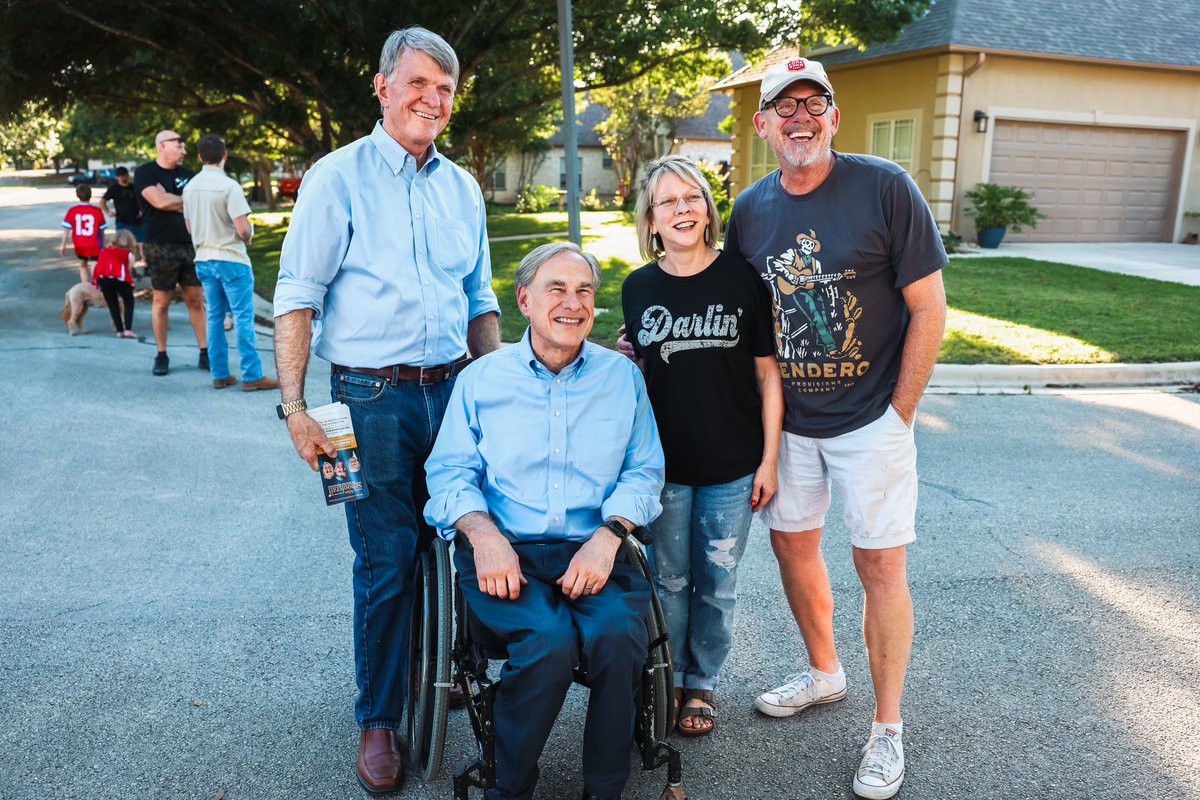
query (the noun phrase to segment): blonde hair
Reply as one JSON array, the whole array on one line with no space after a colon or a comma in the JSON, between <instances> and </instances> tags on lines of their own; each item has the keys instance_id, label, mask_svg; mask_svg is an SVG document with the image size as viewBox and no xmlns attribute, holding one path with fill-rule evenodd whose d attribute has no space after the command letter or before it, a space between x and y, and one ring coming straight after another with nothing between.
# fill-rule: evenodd
<instances>
[{"instance_id":1,"label":"blonde hair","mask_svg":"<svg viewBox=\"0 0 1200 800\"><path fill-rule=\"evenodd\" d=\"M708 221L704 236L705 245L714 249L719 236L720 218L708 182L691 159L678 155L668 155L649 163L646 168L645 175L635 206L635 218L639 247L642 257L648 261L657 260L664 252L660 238L650 230L653 213L653 197L659 181L664 174L669 172L702 192L706 202Z\"/></svg>"},{"instance_id":2,"label":"blonde hair","mask_svg":"<svg viewBox=\"0 0 1200 800\"><path fill-rule=\"evenodd\" d=\"M122 229L117 231L114 235L111 246L131 251L135 249L137 243L135 235L130 231Z\"/></svg>"}]
</instances>

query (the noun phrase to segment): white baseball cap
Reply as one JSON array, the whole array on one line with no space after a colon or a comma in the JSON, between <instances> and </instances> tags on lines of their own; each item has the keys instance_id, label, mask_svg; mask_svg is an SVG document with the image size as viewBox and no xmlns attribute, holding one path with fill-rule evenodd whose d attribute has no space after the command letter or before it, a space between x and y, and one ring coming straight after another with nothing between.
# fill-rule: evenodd
<instances>
[{"instance_id":1,"label":"white baseball cap","mask_svg":"<svg viewBox=\"0 0 1200 800\"><path fill-rule=\"evenodd\" d=\"M797 81L805 80L818 84L832 96L834 91L824 68L820 62L804 58L797 57L779 63L772 67L762 79L759 107L761 109L764 103L773 100L788 86Z\"/></svg>"}]
</instances>

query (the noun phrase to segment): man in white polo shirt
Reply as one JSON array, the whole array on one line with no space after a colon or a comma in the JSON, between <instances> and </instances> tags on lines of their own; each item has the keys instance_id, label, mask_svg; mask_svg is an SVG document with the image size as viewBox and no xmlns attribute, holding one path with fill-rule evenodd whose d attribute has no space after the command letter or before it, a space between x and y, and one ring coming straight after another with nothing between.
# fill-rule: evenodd
<instances>
[{"instance_id":1,"label":"man in white polo shirt","mask_svg":"<svg viewBox=\"0 0 1200 800\"><path fill-rule=\"evenodd\" d=\"M195 267L207 301L207 342L214 389L223 389L239 380L231 374L228 361L228 346L223 322L227 312L233 313L242 371L243 391L278 389L278 381L264 376L262 363L255 347L254 316L254 277L246 247L252 239L252 229L248 219L250 208L239 185L224 173L227 154L225 143L217 134L210 133L202 136L197 147L204 167L183 190L184 217L196 251Z\"/></svg>"}]
</instances>

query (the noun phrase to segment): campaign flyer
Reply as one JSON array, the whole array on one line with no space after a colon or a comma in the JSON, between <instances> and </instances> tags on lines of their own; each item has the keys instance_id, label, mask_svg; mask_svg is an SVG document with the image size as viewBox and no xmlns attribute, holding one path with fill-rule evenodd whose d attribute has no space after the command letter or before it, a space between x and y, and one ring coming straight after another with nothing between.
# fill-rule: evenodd
<instances>
[{"instance_id":1,"label":"campaign flyer","mask_svg":"<svg viewBox=\"0 0 1200 800\"><path fill-rule=\"evenodd\" d=\"M327 506L368 497L368 491L358 451L349 408L344 403L336 402L328 405L308 410L308 415L320 424L337 449L337 455L331 458L322 453L318 453L318 458L323 489Z\"/></svg>"}]
</instances>

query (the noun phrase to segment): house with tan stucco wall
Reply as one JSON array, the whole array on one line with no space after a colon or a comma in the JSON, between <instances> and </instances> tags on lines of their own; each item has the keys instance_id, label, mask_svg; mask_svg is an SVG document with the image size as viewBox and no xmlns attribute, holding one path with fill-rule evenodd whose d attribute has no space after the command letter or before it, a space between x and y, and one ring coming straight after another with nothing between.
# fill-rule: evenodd
<instances>
[{"instance_id":1,"label":"house with tan stucco wall","mask_svg":"<svg viewBox=\"0 0 1200 800\"><path fill-rule=\"evenodd\" d=\"M900 163L913 175L942 229L973 237L972 220L963 214L963 193L980 181L1014 185L1033 192L1035 205L1048 217L1035 228L1010 237L1014 241L1181 241L1185 227L1184 212L1200 212L1200 8L1168 0L1072 0L937 0L927 15L905 28L895 42L865 49L826 49L803 52L784 46L718 83L713 89L731 94L734 119L732 170L735 192L777 168L774 156L752 127L761 76L774 64L800 54L820 61L829 72L842 120L834 149L879 155Z\"/></svg>"}]
</instances>

